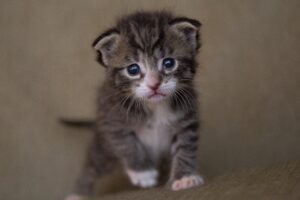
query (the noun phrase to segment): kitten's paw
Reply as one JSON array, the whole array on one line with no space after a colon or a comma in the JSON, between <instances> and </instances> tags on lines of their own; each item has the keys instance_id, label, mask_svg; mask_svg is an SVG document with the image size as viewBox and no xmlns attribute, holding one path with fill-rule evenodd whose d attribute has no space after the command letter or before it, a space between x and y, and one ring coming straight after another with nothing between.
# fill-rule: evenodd
<instances>
[{"instance_id":1,"label":"kitten's paw","mask_svg":"<svg viewBox=\"0 0 300 200\"><path fill-rule=\"evenodd\" d=\"M182 190L183 189L187 189L192 187L199 186L204 184L204 179L199 175L189 175L191 176L187 176L183 177L180 179L173 181L172 186L171 184L171 189L174 191Z\"/></svg>"},{"instance_id":2,"label":"kitten's paw","mask_svg":"<svg viewBox=\"0 0 300 200\"><path fill-rule=\"evenodd\" d=\"M67 200L82 200L86 199L82 196L75 194L71 194L69 195L64 199Z\"/></svg>"},{"instance_id":3,"label":"kitten's paw","mask_svg":"<svg viewBox=\"0 0 300 200\"><path fill-rule=\"evenodd\" d=\"M126 171L130 179L132 184L138 186L145 188L152 187L156 185L157 183L158 171L154 169L150 170L142 171L138 171L128 170Z\"/></svg>"}]
</instances>

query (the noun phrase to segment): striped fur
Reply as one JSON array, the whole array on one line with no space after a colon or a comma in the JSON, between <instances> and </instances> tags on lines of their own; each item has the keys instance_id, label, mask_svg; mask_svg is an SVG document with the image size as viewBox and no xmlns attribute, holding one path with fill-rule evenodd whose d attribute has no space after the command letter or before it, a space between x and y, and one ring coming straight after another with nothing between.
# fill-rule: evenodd
<instances>
[{"instance_id":1,"label":"striped fur","mask_svg":"<svg viewBox=\"0 0 300 200\"><path fill-rule=\"evenodd\" d=\"M111 170L115 166L112 161L118 162L123 165L133 183L142 187L153 186L156 182L157 166L164 157L169 157L171 161L170 178L169 183L176 183L176 188L182 189L198 185L196 164L199 121L197 103L197 96L193 87L193 81L197 67L196 56L200 45L198 31L201 25L198 21L182 17L175 17L167 12L139 12L124 17L119 20L116 26L100 35L93 44L98 53L98 60L106 69L106 79L99 91L98 100L98 111L94 142L89 152L87 161L74 193L81 195L91 195L92 193L95 179ZM156 102L149 101L136 95L137 88L144 84L150 72L155 74L161 87L165 85L169 87L162 99ZM175 59L178 66L174 71L167 73L159 68L159 64L164 57L171 57ZM133 63L140 63L143 67L143 73L136 79L124 74L127 66ZM172 84L167 85L172 80Z\"/></svg>"}]
</instances>

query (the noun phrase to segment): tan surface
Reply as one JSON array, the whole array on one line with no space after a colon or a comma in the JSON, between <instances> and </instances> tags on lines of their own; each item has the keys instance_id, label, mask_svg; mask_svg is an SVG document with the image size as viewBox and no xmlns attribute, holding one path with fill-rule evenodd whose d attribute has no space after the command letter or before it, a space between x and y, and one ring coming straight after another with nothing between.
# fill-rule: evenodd
<instances>
[{"instance_id":1,"label":"tan surface","mask_svg":"<svg viewBox=\"0 0 300 200\"><path fill-rule=\"evenodd\" d=\"M279 0L239 0L219 1L215 0L155 1L125 1L95 0L91 1L69 0L51 0L46 1L30 0L0 0L0 7L0 154L0 199L17 200L21 199L40 200L48 200L61 199L70 188L77 174L81 164L85 147L91 135L83 131L68 129L59 125L56 121L59 116L76 116L89 117L93 115L96 86L101 80L103 69L94 61L95 55L90 46L92 40L103 30L109 27L116 17L124 13L143 8L149 9L168 8L182 14L199 19L203 24L203 45L201 57L202 70L199 74L198 85L201 92L203 127L201 145L201 167L205 176L212 177L228 172L256 166L264 166L288 160L300 159L300 96L299 92L300 80L300 11L300 1L296 0L283 1Z\"/></svg>"},{"instance_id":2,"label":"tan surface","mask_svg":"<svg viewBox=\"0 0 300 200\"><path fill-rule=\"evenodd\" d=\"M115 195L109 195L95 199L104 200L300 200L300 163L299 161L276 166L271 168L257 169L219 177L207 182L205 186L199 187L184 191L172 192L162 188L158 188L149 190L145 190L125 192Z\"/></svg>"}]
</instances>

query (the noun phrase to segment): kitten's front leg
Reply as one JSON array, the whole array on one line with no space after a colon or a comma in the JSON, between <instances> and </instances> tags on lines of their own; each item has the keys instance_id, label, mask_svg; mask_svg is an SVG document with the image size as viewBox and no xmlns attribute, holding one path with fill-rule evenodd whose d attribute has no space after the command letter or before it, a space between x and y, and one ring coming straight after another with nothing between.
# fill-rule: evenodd
<instances>
[{"instance_id":1,"label":"kitten's front leg","mask_svg":"<svg viewBox=\"0 0 300 200\"><path fill-rule=\"evenodd\" d=\"M172 162L170 178L169 184L171 184L171 189L175 191L190 188L195 186L202 185L204 182L203 178L197 173L197 151L198 143L197 145L198 137L197 131L199 125L197 119L193 120L188 120L180 123L185 124L179 133L175 134L175 139L172 145Z\"/></svg>"},{"instance_id":2,"label":"kitten's front leg","mask_svg":"<svg viewBox=\"0 0 300 200\"><path fill-rule=\"evenodd\" d=\"M145 188L152 187L157 184L158 172L155 167L154 163L148 154L144 146L136 136L134 132L130 131L126 131L122 130L111 135L110 140L116 154L119 157L123 164L126 172L132 184L138 186Z\"/></svg>"}]
</instances>

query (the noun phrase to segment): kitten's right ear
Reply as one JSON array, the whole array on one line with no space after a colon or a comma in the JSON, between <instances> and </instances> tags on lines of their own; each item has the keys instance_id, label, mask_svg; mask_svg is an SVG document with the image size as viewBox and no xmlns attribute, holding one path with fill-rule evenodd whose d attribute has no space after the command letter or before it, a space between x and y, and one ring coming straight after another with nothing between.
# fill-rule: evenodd
<instances>
[{"instance_id":1,"label":"kitten's right ear","mask_svg":"<svg viewBox=\"0 0 300 200\"><path fill-rule=\"evenodd\" d=\"M173 30L178 36L184 40L189 44L195 49L197 50L200 46L199 41L199 30L201 26L201 23L198 21L197 20L184 17L180 17L174 19L170 22L171 30Z\"/></svg>"},{"instance_id":2,"label":"kitten's right ear","mask_svg":"<svg viewBox=\"0 0 300 200\"><path fill-rule=\"evenodd\" d=\"M99 53L98 60L99 62L105 66L107 66L110 60L116 52L119 46L120 42L120 34L118 30L114 29L110 29L99 36L98 37L93 43L93 48Z\"/></svg>"}]
</instances>

